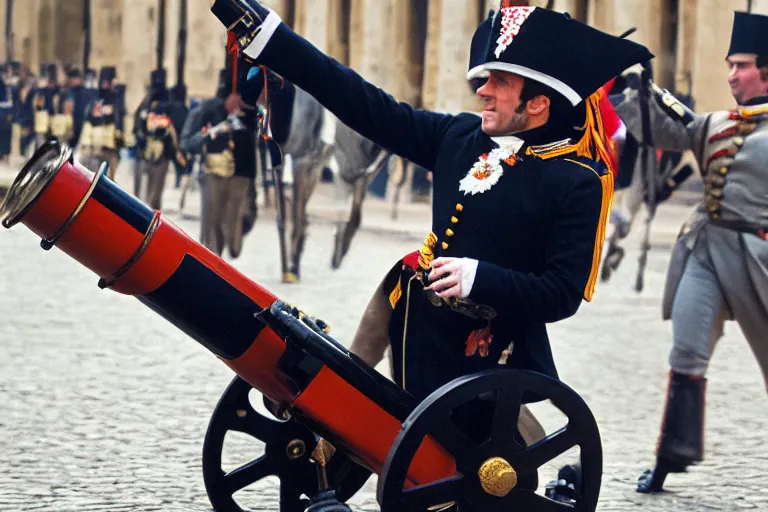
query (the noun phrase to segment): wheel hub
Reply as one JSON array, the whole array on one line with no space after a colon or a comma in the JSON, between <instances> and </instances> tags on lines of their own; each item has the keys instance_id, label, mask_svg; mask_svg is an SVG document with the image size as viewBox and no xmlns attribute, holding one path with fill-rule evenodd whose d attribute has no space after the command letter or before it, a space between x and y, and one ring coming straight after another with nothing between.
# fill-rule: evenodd
<instances>
[{"instance_id":1,"label":"wheel hub","mask_svg":"<svg viewBox=\"0 0 768 512\"><path fill-rule=\"evenodd\" d=\"M485 461L478 470L478 475L482 486L485 492L489 494L500 498L504 497L516 487L517 483L517 474L513 467L505 459L498 457L494 457Z\"/></svg>"}]
</instances>

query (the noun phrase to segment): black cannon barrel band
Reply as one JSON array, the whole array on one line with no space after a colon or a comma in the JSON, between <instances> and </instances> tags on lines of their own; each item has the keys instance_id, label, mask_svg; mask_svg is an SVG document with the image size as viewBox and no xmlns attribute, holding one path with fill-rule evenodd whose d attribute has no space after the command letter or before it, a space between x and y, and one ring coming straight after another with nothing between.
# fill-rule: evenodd
<instances>
[{"instance_id":1,"label":"black cannon barrel band","mask_svg":"<svg viewBox=\"0 0 768 512\"><path fill-rule=\"evenodd\" d=\"M186 255L177 269L167 281L153 292L136 297L143 303L218 356L228 360L236 359L245 353L265 326L262 322L253 316L261 309L254 301L194 257Z\"/></svg>"},{"instance_id":2,"label":"black cannon barrel band","mask_svg":"<svg viewBox=\"0 0 768 512\"><path fill-rule=\"evenodd\" d=\"M113 181L104 176L99 182L94 190L92 197L108 209L117 215L143 235L148 229L152 220L154 213L152 209L121 188Z\"/></svg>"}]
</instances>

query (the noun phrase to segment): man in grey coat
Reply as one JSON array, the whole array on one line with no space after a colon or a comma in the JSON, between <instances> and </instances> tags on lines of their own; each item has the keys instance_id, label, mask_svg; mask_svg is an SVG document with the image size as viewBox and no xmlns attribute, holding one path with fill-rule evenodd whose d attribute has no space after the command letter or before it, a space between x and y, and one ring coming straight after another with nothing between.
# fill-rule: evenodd
<instances>
[{"instance_id":1,"label":"man in grey coat","mask_svg":"<svg viewBox=\"0 0 768 512\"><path fill-rule=\"evenodd\" d=\"M653 86L654 94L649 102L650 124L655 146L678 150L692 150L698 161L704 182L704 197L682 230L673 251L664 293L663 318L673 320L673 344L669 358L671 368L666 405L656 452L656 467L640 476L637 490L644 493L661 491L667 473L685 471L686 467L703 460L703 438L706 374L716 341L722 336L725 320L736 320L756 357L768 389L768 208L768 38L768 16L736 12L730 48L726 59L729 69L728 82L738 106L733 110L697 115L684 108L681 103ZM635 137L643 136L638 94L632 93L615 109Z\"/></svg>"}]
</instances>

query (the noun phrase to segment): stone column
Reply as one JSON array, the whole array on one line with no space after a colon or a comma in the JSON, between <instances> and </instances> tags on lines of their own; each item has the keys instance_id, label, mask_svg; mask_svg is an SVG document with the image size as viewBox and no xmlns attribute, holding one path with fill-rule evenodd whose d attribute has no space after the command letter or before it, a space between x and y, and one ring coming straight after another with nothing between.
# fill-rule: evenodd
<instances>
[{"instance_id":1,"label":"stone column","mask_svg":"<svg viewBox=\"0 0 768 512\"><path fill-rule=\"evenodd\" d=\"M478 109L480 104L478 99L472 94L466 78L472 36L480 21L481 5L478 1L456 0L430 0L428 22L427 56L424 98L426 107L441 112L458 112Z\"/></svg>"},{"instance_id":2,"label":"stone column","mask_svg":"<svg viewBox=\"0 0 768 512\"><path fill-rule=\"evenodd\" d=\"M46 63L54 63L55 59L54 55L55 49L55 45L59 42L56 40L58 20L56 20L56 4L55 0L40 0L39 9L37 15L37 35L39 42L39 57L41 62Z\"/></svg>"},{"instance_id":3,"label":"stone column","mask_svg":"<svg viewBox=\"0 0 768 512\"><path fill-rule=\"evenodd\" d=\"M368 81L390 92L393 90L398 78L394 76L395 38L397 29L394 25L394 9L392 0L354 0L350 3L352 7L350 35L350 66Z\"/></svg>"},{"instance_id":4,"label":"stone column","mask_svg":"<svg viewBox=\"0 0 768 512\"><path fill-rule=\"evenodd\" d=\"M292 14L291 11L291 0L264 0L263 3L271 9L275 11L285 23L289 24L290 18Z\"/></svg>"},{"instance_id":5,"label":"stone column","mask_svg":"<svg viewBox=\"0 0 768 512\"><path fill-rule=\"evenodd\" d=\"M573 18L583 22L586 22L588 18L588 8L589 0L555 0L553 7L553 10L560 12L568 13Z\"/></svg>"},{"instance_id":6,"label":"stone column","mask_svg":"<svg viewBox=\"0 0 768 512\"><path fill-rule=\"evenodd\" d=\"M768 15L768 0L752 0L752 4L751 11L753 13L759 14Z\"/></svg>"},{"instance_id":7,"label":"stone column","mask_svg":"<svg viewBox=\"0 0 768 512\"><path fill-rule=\"evenodd\" d=\"M329 43L328 25L330 16L331 4L340 0L296 0L295 6L294 25L294 30L308 40L320 50L328 53Z\"/></svg>"},{"instance_id":8,"label":"stone column","mask_svg":"<svg viewBox=\"0 0 768 512\"><path fill-rule=\"evenodd\" d=\"M329 9L326 27L326 38L328 47L327 54L341 63L347 65L349 64L350 44L351 3L341 0L331 0L328 5Z\"/></svg>"},{"instance_id":9,"label":"stone column","mask_svg":"<svg viewBox=\"0 0 768 512\"><path fill-rule=\"evenodd\" d=\"M225 61L227 36L226 31L219 21L210 11L210 0L188 0L188 19L189 35L187 45L187 56L185 72L189 97L209 98L215 95L220 70L224 67Z\"/></svg>"},{"instance_id":10,"label":"stone column","mask_svg":"<svg viewBox=\"0 0 768 512\"><path fill-rule=\"evenodd\" d=\"M118 80L122 81L124 77L120 66L125 42L123 38L123 25L124 3L130 6L128 12L132 11L135 0L96 0L91 0L91 43L90 66L97 71L103 66L116 66L118 70ZM141 44L146 38L146 33L143 27L129 24L131 37L127 40L132 43ZM136 0L135 5L143 5L142 0Z\"/></svg>"},{"instance_id":11,"label":"stone column","mask_svg":"<svg viewBox=\"0 0 768 512\"><path fill-rule=\"evenodd\" d=\"M427 0L413 0L409 2L395 1L393 3L393 20L392 29L388 35L395 50L394 63L392 70L393 88L390 92L399 100L418 107L422 106L422 91L426 59L427 20L428 4Z\"/></svg>"},{"instance_id":12,"label":"stone column","mask_svg":"<svg viewBox=\"0 0 768 512\"><path fill-rule=\"evenodd\" d=\"M15 58L28 68L33 74L37 75L39 71L40 58L39 55L39 40L37 36L38 13L40 6L40 0L25 0L24 5L19 5L19 2L15 2L12 16L13 38Z\"/></svg>"},{"instance_id":13,"label":"stone column","mask_svg":"<svg viewBox=\"0 0 768 512\"><path fill-rule=\"evenodd\" d=\"M678 67L678 72L690 71L692 78L692 91L698 112L726 109L735 106L727 82L727 71L724 62L730 42L734 10L746 10L747 0L683 0L680 5L683 10L680 19L685 21L680 25L681 33L678 40L683 43L679 45L678 54L682 52L684 65L690 66L688 70Z\"/></svg>"},{"instance_id":14,"label":"stone column","mask_svg":"<svg viewBox=\"0 0 768 512\"><path fill-rule=\"evenodd\" d=\"M84 48L84 35L82 30L84 14L84 2L80 0L55 0L54 18L51 22L53 26L53 38L51 52L51 58L56 61L63 67L74 67L82 71ZM66 79L64 69L60 69L60 79Z\"/></svg>"},{"instance_id":15,"label":"stone column","mask_svg":"<svg viewBox=\"0 0 768 512\"><path fill-rule=\"evenodd\" d=\"M118 82L126 84L126 108L125 131L126 135L132 134L134 112L146 94L150 73L156 65L157 30L159 18L159 2L155 0L127 0L122 15L122 21L127 29L122 32L122 40L115 46L122 46L123 50L118 69Z\"/></svg>"}]
</instances>

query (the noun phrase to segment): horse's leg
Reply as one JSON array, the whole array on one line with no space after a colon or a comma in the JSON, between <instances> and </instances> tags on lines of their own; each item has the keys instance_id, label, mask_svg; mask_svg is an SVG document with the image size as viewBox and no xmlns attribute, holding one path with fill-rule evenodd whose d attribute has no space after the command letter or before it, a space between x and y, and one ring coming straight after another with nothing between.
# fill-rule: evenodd
<instances>
[{"instance_id":1,"label":"horse's leg","mask_svg":"<svg viewBox=\"0 0 768 512\"><path fill-rule=\"evenodd\" d=\"M393 220L397 220L399 214L398 209L401 192L404 185L408 180L409 164L404 158L398 156L397 160L398 162L397 166L398 172L394 190L391 217Z\"/></svg>"},{"instance_id":2,"label":"horse's leg","mask_svg":"<svg viewBox=\"0 0 768 512\"><path fill-rule=\"evenodd\" d=\"M290 243L289 265L286 273L283 277L283 282L290 283L296 283L300 279L299 274L299 264L301 255L299 249L300 242L306 229L306 217L303 212L303 203L304 191L307 185L308 177L308 171L306 162L297 160L294 164L294 168L292 190L291 211L292 227Z\"/></svg>"},{"instance_id":3,"label":"horse's leg","mask_svg":"<svg viewBox=\"0 0 768 512\"><path fill-rule=\"evenodd\" d=\"M334 269L339 268L351 245L352 240L361 223L362 213L362 205L370 182L365 176L361 176L353 185L353 199L349 219L337 232L337 241L332 265Z\"/></svg>"}]
</instances>

